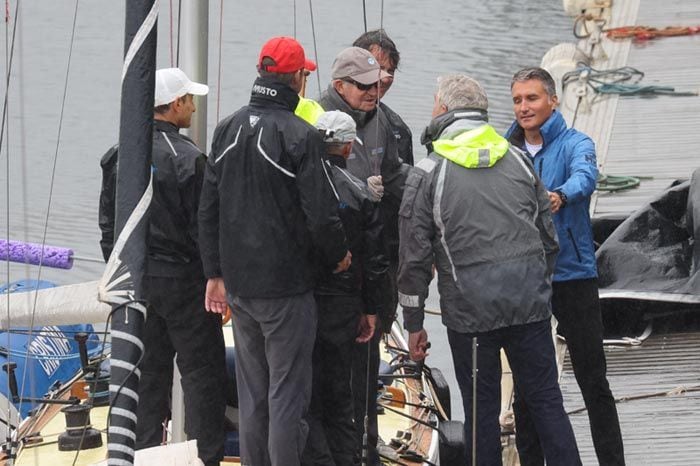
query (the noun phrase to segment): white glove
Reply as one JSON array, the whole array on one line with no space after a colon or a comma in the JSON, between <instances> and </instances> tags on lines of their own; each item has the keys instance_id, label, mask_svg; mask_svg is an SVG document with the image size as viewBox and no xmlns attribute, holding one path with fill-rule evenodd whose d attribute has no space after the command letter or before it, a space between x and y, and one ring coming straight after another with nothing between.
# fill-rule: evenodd
<instances>
[{"instance_id":1,"label":"white glove","mask_svg":"<svg viewBox=\"0 0 700 466\"><path fill-rule=\"evenodd\" d=\"M368 190L373 201L378 203L382 198L384 194L384 187L382 183L382 176L371 176L367 178L367 182Z\"/></svg>"}]
</instances>

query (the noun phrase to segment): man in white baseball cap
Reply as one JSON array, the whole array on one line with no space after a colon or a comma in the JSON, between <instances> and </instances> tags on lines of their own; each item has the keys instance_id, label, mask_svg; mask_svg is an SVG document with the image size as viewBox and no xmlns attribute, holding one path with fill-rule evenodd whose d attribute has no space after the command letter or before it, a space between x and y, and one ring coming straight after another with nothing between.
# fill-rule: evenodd
<instances>
[{"instance_id":1,"label":"man in white baseball cap","mask_svg":"<svg viewBox=\"0 0 700 466\"><path fill-rule=\"evenodd\" d=\"M159 445L163 439L164 423L170 416L169 398L172 384L173 360L176 354L184 391L186 418L185 431L189 438L197 440L198 456L206 466L217 466L223 457L225 398L225 352L220 315L206 312L204 302L206 281L200 256L197 232L197 215L206 157L191 139L179 133L179 129L190 127L192 114L197 111L192 96L208 94L208 85L193 82L178 68L157 69L155 84L153 142L152 150L153 196L150 211L144 292L148 305L143 337L145 352L140 366L139 403L137 411L136 448L141 449ZM101 242L106 261L111 251L113 240L114 208L117 150L116 145L102 158L103 187L100 199L100 224L103 234Z\"/></svg>"},{"instance_id":2,"label":"man in white baseball cap","mask_svg":"<svg viewBox=\"0 0 700 466\"><path fill-rule=\"evenodd\" d=\"M157 70L156 74L155 95L154 107L169 104L179 98L186 96L187 94L194 95L206 95L210 89L207 85L191 81L181 69L177 68L166 68Z\"/></svg>"}]
</instances>

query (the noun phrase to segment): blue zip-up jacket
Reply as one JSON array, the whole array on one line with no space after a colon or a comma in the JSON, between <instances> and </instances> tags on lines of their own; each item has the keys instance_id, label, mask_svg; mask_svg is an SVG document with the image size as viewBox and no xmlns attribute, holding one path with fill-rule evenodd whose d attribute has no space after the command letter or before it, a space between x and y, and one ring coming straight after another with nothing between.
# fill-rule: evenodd
<instances>
[{"instance_id":1,"label":"blue zip-up jacket","mask_svg":"<svg viewBox=\"0 0 700 466\"><path fill-rule=\"evenodd\" d=\"M560 246L553 279L556 282L597 277L594 243L589 212L590 198L595 188L598 175L594 142L587 136L572 128L568 128L562 114L556 110L540 129L543 140L543 147L532 159L536 171L544 183L548 191L563 191L568 201L553 217L557 232ZM524 132L516 120L506 133L506 137L512 144L525 150Z\"/></svg>"}]
</instances>

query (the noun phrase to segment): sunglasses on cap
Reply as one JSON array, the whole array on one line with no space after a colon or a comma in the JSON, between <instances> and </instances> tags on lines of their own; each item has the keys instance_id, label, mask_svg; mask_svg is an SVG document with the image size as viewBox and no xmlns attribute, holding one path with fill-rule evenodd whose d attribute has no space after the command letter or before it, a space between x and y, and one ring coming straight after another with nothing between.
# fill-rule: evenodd
<instances>
[{"instance_id":1,"label":"sunglasses on cap","mask_svg":"<svg viewBox=\"0 0 700 466\"><path fill-rule=\"evenodd\" d=\"M370 84L363 84L356 81L350 78L344 78L343 81L351 84L355 86L358 90L363 91L368 91L377 86L377 82Z\"/></svg>"}]
</instances>

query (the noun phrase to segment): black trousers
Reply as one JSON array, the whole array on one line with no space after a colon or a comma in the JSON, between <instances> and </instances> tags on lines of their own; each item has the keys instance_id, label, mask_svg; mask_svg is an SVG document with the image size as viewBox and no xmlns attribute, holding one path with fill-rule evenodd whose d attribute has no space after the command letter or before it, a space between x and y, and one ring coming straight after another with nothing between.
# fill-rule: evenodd
<instances>
[{"instance_id":1,"label":"black trousers","mask_svg":"<svg viewBox=\"0 0 700 466\"><path fill-rule=\"evenodd\" d=\"M313 354L313 381L311 402L307 418L309 433L302 460L303 466L353 466L356 462L356 427L353 419L354 415L353 393L351 385L351 377L354 341L363 304L360 296L315 296L318 304L319 324Z\"/></svg>"},{"instance_id":2,"label":"black trousers","mask_svg":"<svg viewBox=\"0 0 700 466\"><path fill-rule=\"evenodd\" d=\"M603 337L603 328L600 310L597 279L585 279L560 282L553 282L552 312L559 322L558 332L566 338L575 377L580 388L589 417L592 438L599 464L607 466L621 466L625 464L622 438L616 406L606 376L606 361L602 343ZM522 466L540 466L544 464L542 449L531 418L516 386L516 395L513 408L516 422L516 442Z\"/></svg>"},{"instance_id":3,"label":"black trousers","mask_svg":"<svg viewBox=\"0 0 700 466\"><path fill-rule=\"evenodd\" d=\"M206 465L218 465L223 456L225 401L225 351L220 315L206 312L204 305L205 281L190 278L156 277L146 276L144 289L149 305L144 331L145 354L140 366L141 372L136 432L136 448L140 449L160 445L163 437L163 423L170 415L170 399L173 371L173 359L176 353L185 399L185 431L190 439L197 439L198 455Z\"/></svg>"}]
</instances>

